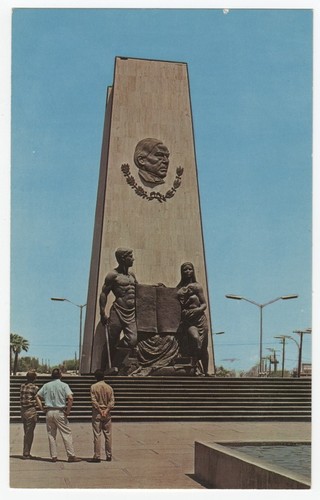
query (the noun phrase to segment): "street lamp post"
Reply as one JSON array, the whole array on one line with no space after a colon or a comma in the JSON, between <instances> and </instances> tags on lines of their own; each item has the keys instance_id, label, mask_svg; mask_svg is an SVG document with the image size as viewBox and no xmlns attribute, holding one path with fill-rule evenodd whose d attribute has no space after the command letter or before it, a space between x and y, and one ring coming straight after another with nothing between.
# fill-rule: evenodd
<instances>
[{"instance_id":1,"label":"street lamp post","mask_svg":"<svg viewBox=\"0 0 320 500\"><path fill-rule=\"evenodd\" d=\"M301 374L302 355L303 336L305 334L311 334L312 331L311 328L309 328L305 330L297 330L292 332L300 335L299 351L298 362L298 370L297 375L299 379Z\"/></svg>"},{"instance_id":2,"label":"street lamp post","mask_svg":"<svg viewBox=\"0 0 320 500\"><path fill-rule=\"evenodd\" d=\"M217 335L221 335L225 333L224 331L216 332L212 331L212 334ZM214 366L214 375L216 375L216 370L215 357L214 359L214 364L213 362Z\"/></svg>"},{"instance_id":3,"label":"street lamp post","mask_svg":"<svg viewBox=\"0 0 320 500\"><path fill-rule=\"evenodd\" d=\"M262 340L263 336L263 313L262 315L263 308L279 300L288 300L298 298L297 294L286 295L278 297L267 302L263 304L260 304L252 300L238 295L228 294L224 296L229 299L238 300L243 300L248 302L260 308L260 340L259 345L260 343L259 356L259 370L261 374L262 372L262 352L263 344Z\"/></svg>"},{"instance_id":4,"label":"street lamp post","mask_svg":"<svg viewBox=\"0 0 320 500\"><path fill-rule=\"evenodd\" d=\"M82 337L82 320L83 308L86 307L87 304L80 305L73 302L66 298L52 297L51 300L54 301L60 301L60 302L64 301L68 302L77 307L80 309L80 319L79 338L79 352L78 371L77 369L78 375L80 372L80 363L81 357Z\"/></svg>"}]
</instances>

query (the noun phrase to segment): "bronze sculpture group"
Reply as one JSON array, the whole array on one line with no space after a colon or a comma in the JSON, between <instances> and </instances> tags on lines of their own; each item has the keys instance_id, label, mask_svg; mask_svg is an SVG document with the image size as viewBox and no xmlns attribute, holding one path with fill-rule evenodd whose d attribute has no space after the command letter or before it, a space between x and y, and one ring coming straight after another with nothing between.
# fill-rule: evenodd
<instances>
[{"instance_id":1,"label":"bronze sculpture group","mask_svg":"<svg viewBox=\"0 0 320 500\"><path fill-rule=\"evenodd\" d=\"M134 376L151 375L208 375L208 324L205 312L207 306L202 287L196 280L194 265L190 262L181 264L181 280L174 289L161 284L155 285L140 285L131 269L134 261L133 250L119 247L114 254L119 265L106 276L99 299L101 323L106 327L106 349L107 355L102 358L102 369L114 367L122 374ZM107 300L111 291L115 298L107 318L106 312ZM155 326L153 316L160 316L159 324ZM140 299L136 298L140 293Z\"/></svg>"}]
</instances>

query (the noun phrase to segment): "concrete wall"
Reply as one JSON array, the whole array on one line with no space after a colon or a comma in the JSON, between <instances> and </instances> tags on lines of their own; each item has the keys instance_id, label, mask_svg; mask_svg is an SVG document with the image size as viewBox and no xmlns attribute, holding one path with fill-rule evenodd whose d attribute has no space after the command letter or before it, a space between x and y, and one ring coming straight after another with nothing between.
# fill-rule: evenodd
<instances>
[{"instance_id":1,"label":"concrete wall","mask_svg":"<svg viewBox=\"0 0 320 500\"><path fill-rule=\"evenodd\" d=\"M203 481L208 487L219 489L306 489L310 488L310 482L303 477L278 466L269 465L262 461L248 456L242 453L217 444L209 445L195 441L195 474L198 480Z\"/></svg>"}]
</instances>

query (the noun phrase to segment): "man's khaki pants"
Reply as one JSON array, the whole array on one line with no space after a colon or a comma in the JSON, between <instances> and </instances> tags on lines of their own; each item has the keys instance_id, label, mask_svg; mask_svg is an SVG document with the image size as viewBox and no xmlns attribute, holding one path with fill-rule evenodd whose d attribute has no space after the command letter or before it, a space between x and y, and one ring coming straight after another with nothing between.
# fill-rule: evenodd
<instances>
[{"instance_id":1,"label":"man's khaki pants","mask_svg":"<svg viewBox=\"0 0 320 500\"><path fill-rule=\"evenodd\" d=\"M30 408L22 409L21 411L21 415L23 423L24 431L23 452L23 456L29 456L31 449L34 437L34 431L37 421L37 412L35 406Z\"/></svg>"},{"instance_id":2,"label":"man's khaki pants","mask_svg":"<svg viewBox=\"0 0 320 500\"><path fill-rule=\"evenodd\" d=\"M102 418L100 413L97 410L93 409L92 418L93 437L94 449L94 458L100 458L101 454L101 433L103 433L105 440L105 449L106 457L112 457L112 430L111 417L107 417L106 419Z\"/></svg>"},{"instance_id":3,"label":"man's khaki pants","mask_svg":"<svg viewBox=\"0 0 320 500\"><path fill-rule=\"evenodd\" d=\"M56 442L57 430L59 429L65 448L68 458L75 455L71 431L68 420L66 416L62 410L58 409L54 409L52 410L48 410L46 414L46 421L47 431L49 443L49 449L51 457L57 457L57 449Z\"/></svg>"}]
</instances>

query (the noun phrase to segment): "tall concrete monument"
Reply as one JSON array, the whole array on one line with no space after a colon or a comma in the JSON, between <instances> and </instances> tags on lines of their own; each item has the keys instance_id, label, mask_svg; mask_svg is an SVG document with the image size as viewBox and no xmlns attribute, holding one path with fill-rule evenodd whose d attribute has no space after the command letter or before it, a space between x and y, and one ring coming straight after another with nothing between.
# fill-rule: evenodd
<instances>
[{"instance_id":1,"label":"tall concrete monument","mask_svg":"<svg viewBox=\"0 0 320 500\"><path fill-rule=\"evenodd\" d=\"M148 375L206 375L214 372L214 358L204 249L187 67L186 63L146 60L116 57L113 86L108 89L101 159L86 315L80 370L82 374L92 373L96 369L114 370L123 375L139 376Z\"/></svg>"}]
</instances>

